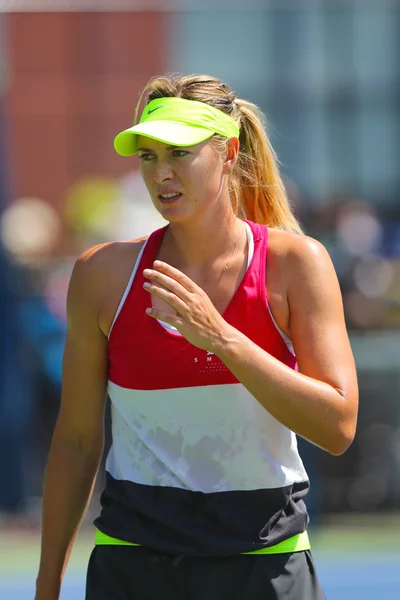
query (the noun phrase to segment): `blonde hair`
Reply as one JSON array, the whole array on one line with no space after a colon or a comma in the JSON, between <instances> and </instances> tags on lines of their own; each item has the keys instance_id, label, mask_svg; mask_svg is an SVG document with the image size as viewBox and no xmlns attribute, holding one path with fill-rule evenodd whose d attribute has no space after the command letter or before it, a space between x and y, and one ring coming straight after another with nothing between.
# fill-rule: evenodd
<instances>
[{"instance_id":1,"label":"blonde hair","mask_svg":"<svg viewBox=\"0 0 400 600\"><path fill-rule=\"evenodd\" d=\"M302 233L301 227L293 214L279 170L277 157L265 130L265 117L259 108L251 102L237 98L235 92L230 89L228 85L216 78L205 75L191 75L170 74L159 77L152 78L142 92L136 109L135 123L143 95L147 93L147 102L161 97L177 97L204 102L213 106L230 115L238 123L240 130L238 159L230 177L229 187L232 206L236 214L258 223L267 225L273 228ZM219 151L226 152L226 139L216 135L212 138Z\"/></svg>"}]
</instances>

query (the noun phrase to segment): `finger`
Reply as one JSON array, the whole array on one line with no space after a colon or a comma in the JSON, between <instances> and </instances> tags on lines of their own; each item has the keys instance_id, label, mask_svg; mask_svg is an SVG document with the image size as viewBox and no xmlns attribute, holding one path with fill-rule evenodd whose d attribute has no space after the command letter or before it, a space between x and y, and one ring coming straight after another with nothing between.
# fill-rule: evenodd
<instances>
[{"instance_id":1,"label":"finger","mask_svg":"<svg viewBox=\"0 0 400 600\"><path fill-rule=\"evenodd\" d=\"M182 318L176 315L171 315L171 314L160 311L153 308L147 308L146 313L151 317L158 320L165 322L178 329L185 324Z\"/></svg>"},{"instance_id":2,"label":"finger","mask_svg":"<svg viewBox=\"0 0 400 600\"><path fill-rule=\"evenodd\" d=\"M162 261L156 260L153 264L154 269L169 276L175 280L183 286L187 290L192 293L198 290L198 286L189 277L179 270L166 263Z\"/></svg>"},{"instance_id":3,"label":"finger","mask_svg":"<svg viewBox=\"0 0 400 600\"><path fill-rule=\"evenodd\" d=\"M174 308L176 312L182 316L185 316L187 312L187 306L184 301L180 298L174 293L158 285L155 285L149 282L145 282L143 286L146 291L155 296L161 299Z\"/></svg>"},{"instance_id":4,"label":"finger","mask_svg":"<svg viewBox=\"0 0 400 600\"><path fill-rule=\"evenodd\" d=\"M170 276L155 270L150 269L146 269L142 272L145 278L150 279L153 284L155 283L173 293L178 297L185 301L189 300L190 292L180 283Z\"/></svg>"}]
</instances>

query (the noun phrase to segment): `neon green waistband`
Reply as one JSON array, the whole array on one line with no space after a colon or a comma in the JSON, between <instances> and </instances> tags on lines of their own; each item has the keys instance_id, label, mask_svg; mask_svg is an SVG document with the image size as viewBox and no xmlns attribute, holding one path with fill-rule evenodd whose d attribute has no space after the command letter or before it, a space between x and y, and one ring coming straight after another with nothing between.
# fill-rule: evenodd
<instances>
[{"instance_id":1,"label":"neon green waistband","mask_svg":"<svg viewBox=\"0 0 400 600\"><path fill-rule=\"evenodd\" d=\"M297 552L307 550L311 548L308 533L309 532L305 531L296 535L273 546L253 551L241 553L242 554L276 554ZM109 536L97 529L95 537L95 545L113 545L136 546L140 546L140 544L129 542Z\"/></svg>"}]
</instances>

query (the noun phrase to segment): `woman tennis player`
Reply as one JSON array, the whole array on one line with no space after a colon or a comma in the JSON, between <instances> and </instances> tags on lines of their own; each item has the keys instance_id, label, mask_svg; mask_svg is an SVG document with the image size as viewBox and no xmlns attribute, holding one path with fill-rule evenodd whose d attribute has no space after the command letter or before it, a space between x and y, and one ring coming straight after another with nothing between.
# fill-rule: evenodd
<instances>
[{"instance_id":1,"label":"woman tennis player","mask_svg":"<svg viewBox=\"0 0 400 600\"><path fill-rule=\"evenodd\" d=\"M90 497L103 449L104 411L107 392L112 406L112 445L107 458L101 515L96 519L96 544L88 565L86 600L164 599L179 600L319 600L324 598L314 567L307 530L308 518L304 499L310 485L296 445L296 433L335 456L349 448L355 434L358 399L356 372L344 321L341 294L333 266L323 246L303 234L289 207L274 153L264 129L262 115L254 105L237 97L226 84L210 76L170 76L153 79L146 88L147 102L138 124L116 135L115 149L121 156L139 155L142 175L155 207L169 224L143 239L100 245L86 252L76 261L67 300L69 328L64 360L62 402L49 457L45 485L41 560L35 600L59 599L62 576L73 541Z\"/></svg>"}]
</instances>

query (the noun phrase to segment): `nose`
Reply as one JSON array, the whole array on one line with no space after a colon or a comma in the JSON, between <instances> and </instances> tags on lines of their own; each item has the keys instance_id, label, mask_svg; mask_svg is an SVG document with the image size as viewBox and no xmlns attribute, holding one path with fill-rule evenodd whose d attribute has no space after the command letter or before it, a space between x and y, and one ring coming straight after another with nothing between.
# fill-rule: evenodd
<instances>
[{"instance_id":1,"label":"nose","mask_svg":"<svg viewBox=\"0 0 400 600\"><path fill-rule=\"evenodd\" d=\"M156 183L162 183L173 178L173 173L172 168L169 162L165 160L158 159L155 171L155 179Z\"/></svg>"}]
</instances>

